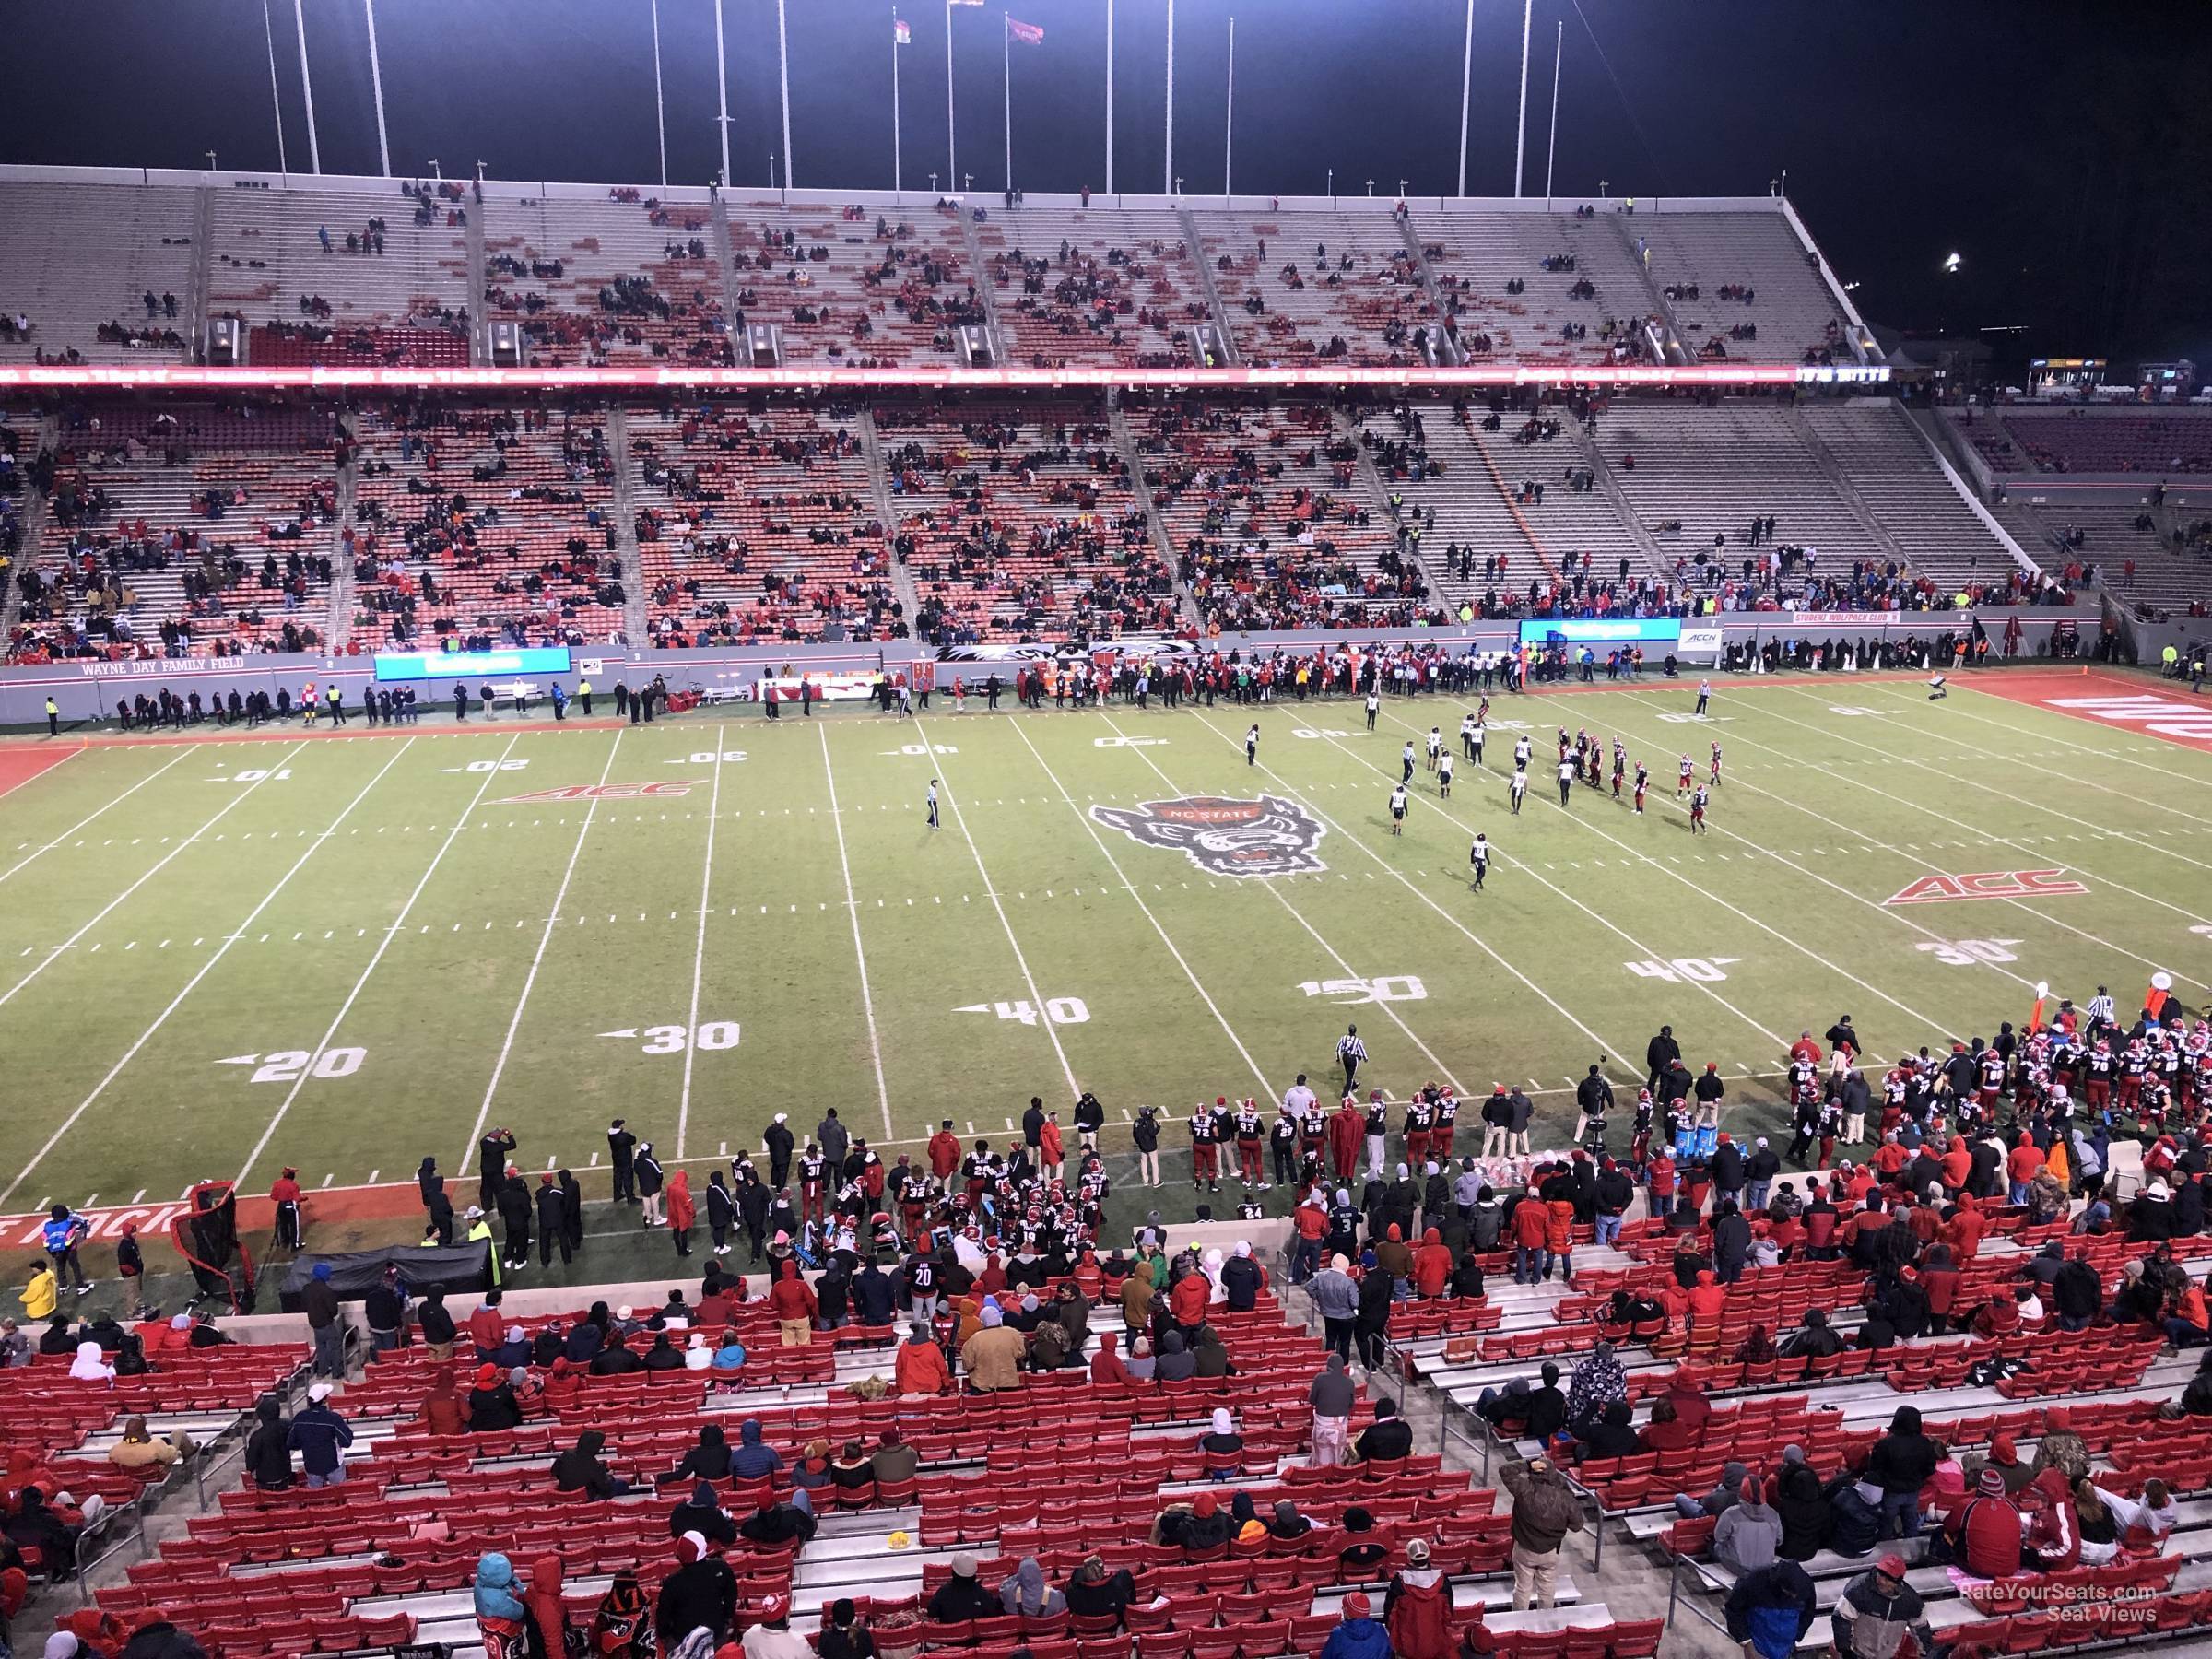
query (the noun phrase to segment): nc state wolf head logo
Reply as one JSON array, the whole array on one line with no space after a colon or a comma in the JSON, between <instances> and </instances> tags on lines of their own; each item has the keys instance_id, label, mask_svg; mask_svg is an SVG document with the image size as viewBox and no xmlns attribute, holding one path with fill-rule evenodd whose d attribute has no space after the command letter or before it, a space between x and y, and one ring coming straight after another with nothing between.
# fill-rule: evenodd
<instances>
[{"instance_id":1,"label":"nc state wolf head logo","mask_svg":"<svg viewBox=\"0 0 2212 1659\"><path fill-rule=\"evenodd\" d=\"M1132 809L1092 806L1093 818L1147 845L1181 851L1203 872L1241 878L1318 872L1326 866L1315 854L1325 828L1296 803L1265 794L1256 801L1202 796L1145 803Z\"/></svg>"}]
</instances>

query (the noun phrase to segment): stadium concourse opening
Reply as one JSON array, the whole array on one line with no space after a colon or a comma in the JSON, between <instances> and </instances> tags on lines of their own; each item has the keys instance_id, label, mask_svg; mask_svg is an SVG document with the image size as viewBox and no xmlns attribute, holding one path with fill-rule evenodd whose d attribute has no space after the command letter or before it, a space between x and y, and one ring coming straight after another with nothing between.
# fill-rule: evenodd
<instances>
[{"instance_id":1,"label":"stadium concourse opening","mask_svg":"<svg viewBox=\"0 0 2212 1659\"><path fill-rule=\"evenodd\" d=\"M2202 527L2141 475L2212 452L2202 409L1938 408L1889 361L1785 199L950 198L9 170L0 215L66 231L0 248L0 1209L24 1327L0 1329L9 1644L144 1655L559 1652L1164 1659L1841 1651L1863 1656L2198 1643L2212 1601L2206 1164L2212 1091Z\"/></svg>"}]
</instances>

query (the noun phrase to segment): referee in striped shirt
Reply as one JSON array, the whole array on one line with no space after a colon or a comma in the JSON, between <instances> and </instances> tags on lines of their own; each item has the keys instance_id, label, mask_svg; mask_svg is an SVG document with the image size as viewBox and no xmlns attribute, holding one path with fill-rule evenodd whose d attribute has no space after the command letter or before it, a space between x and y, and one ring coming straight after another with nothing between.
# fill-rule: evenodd
<instances>
[{"instance_id":1,"label":"referee in striped shirt","mask_svg":"<svg viewBox=\"0 0 2212 1659\"><path fill-rule=\"evenodd\" d=\"M1364 1043L1358 1036L1356 1025L1348 1025L1347 1033L1336 1045L1336 1053L1344 1070L1344 1088L1347 1093L1353 1091L1358 1067L1369 1058Z\"/></svg>"},{"instance_id":2,"label":"referee in striped shirt","mask_svg":"<svg viewBox=\"0 0 2212 1659\"><path fill-rule=\"evenodd\" d=\"M2115 1003L2105 985L2100 984L2096 995L2089 1000L2086 1010L2092 1031L2100 1025L2114 1023L2116 1012Z\"/></svg>"}]
</instances>

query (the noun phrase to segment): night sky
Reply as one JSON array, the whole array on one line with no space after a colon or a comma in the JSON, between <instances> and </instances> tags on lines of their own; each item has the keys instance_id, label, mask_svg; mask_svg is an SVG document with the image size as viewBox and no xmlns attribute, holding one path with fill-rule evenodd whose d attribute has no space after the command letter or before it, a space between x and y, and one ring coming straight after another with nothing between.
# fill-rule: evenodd
<instances>
[{"instance_id":1,"label":"night sky","mask_svg":"<svg viewBox=\"0 0 2212 1659\"><path fill-rule=\"evenodd\" d=\"M2042 355L2212 357L2212 6L1917 0L1823 6L1773 0L1535 0L1527 188L1541 194L1555 23L1565 22L1557 188L1640 195L1759 194L1786 168L1789 194L1873 323L1914 332L2023 326L2013 344ZM1176 163L1190 194L1221 189L1227 19L1237 18L1235 182L1241 193L1320 192L1332 167L1338 193L1453 190L1456 171L1464 0L1178 0ZM464 174L480 158L492 177L653 182L659 178L648 0L379 0L378 36L394 171ZM211 147L225 169L277 168L261 0L0 0L0 161L198 168ZM912 26L900 70L905 184L920 190L946 160L943 0L788 0L795 181L800 190L890 185L892 15ZM1010 0L1012 16L1044 28L1041 45L1014 47L1015 169L1026 189L1103 185L1105 0ZM306 0L307 33L324 170L379 171L360 0ZM712 0L660 0L669 179L703 184L718 166ZM1116 171L1124 191L1162 188L1166 0L1116 0ZM724 0L735 182L764 185L780 147L773 0ZM1521 8L1510 0L1477 0L1469 193L1511 194ZM999 2L954 9L961 161L981 190L1003 187ZM306 171L308 146L291 0L271 0L289 166Z\"/></svg>"}]
</instances>

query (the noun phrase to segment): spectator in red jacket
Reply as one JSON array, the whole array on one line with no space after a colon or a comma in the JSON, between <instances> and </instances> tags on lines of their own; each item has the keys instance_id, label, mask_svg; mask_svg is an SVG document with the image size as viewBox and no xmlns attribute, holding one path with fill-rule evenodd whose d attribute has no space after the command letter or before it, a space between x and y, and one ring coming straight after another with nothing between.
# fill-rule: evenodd
<instances>
[{"instance_id":1,"label":"spectator in red jacket","mask_svg":"<svg viewBox=\"0 0 2212 1659\"><path fill-rule=\"evenodd\" d=\"M2017 1137L2015 1145L2006 1160L2007 1174L2010 1184L2008 1198L2013 1206L2024 1206L2028 1203L2030 1186L2044 1166L2044 1154L2036 1147L2030 1135L2023 1130Z\"/></svg>"},{"instance_id":2,"label":"spectator in red jacket","mask_svg":"<svg viewBox=\"0 0 2212 1659\"><path fill-rule=\"evenodd\" d=\"M1930 1248L1920 1268L1920 1286L1928 1304L1928 1334L1941 1334L1949 1328L1961 1276L1954 1265L1950 1246L1938 1243Z\"/></svg>"},{"instance_id":3,"label":"spectator in red jacket","mask_svg":"<svg viewBox=\"0 0 2212 1659\"><path fill-rule=\"evenodd\" d=\"M1441 1242L1441 1230L1431 1226L1424 1230L1422 1242L1414 1252L1413 1278L1417 1293L1422 1299L1433 1299L1441 1295L1450 1280L1453 1265L1452 1252Z\"/></svg>"},{"instance_id":4,"label":"spectator in red jacket","mask_svg":"<svg viewBox=\"0 0 2212 1659\"><path fill-rule=\"evenodd\" d=\"M812 1323L818 1311L818 1300L813 1288L805 1282L796 1260L787 1259L781 1264L780 1276L766 1298L771 1312L778 1321L781 1344L786 1347L812 1346Z\"/></svg>"},{"instance_id":5,"label":"spectator in red jacket","mask_svg":"<svg viewBox=\"0 0 2212 1659\"><path fill-rule=\"evenodd\" d=\"M1980 1241L1987 1228L1987 1219L1975 1198L1961 1194L1948 1226L1947 1237L1955 1260L1961 1265L1972 1261L1978 1253Z\"/></svg>"},{"instance_id":6,"label":"spectator in red jacket","mask_svg":"<svg viewBox=\"0 0 2212 1659\"><path fill-rule=\"evenodd\" d=\"M1545 1274L1544 1253L1549 1221L1547 1206L1532 1193L1514 1205L1510 1222L1510 1231L1514 1247L1514 1277L1517 1284L1542 1283Z\"/></svg>"},{"instance_id":7,"label":"spectator in red jacket","mask_svg":"<svg viewBox=\"0 0 2212 1659\"><path fill-rule=\"evenodd\" d=\"M1192 1270L1177 1279L1170 1292L1169 1300L1171 1315L1176 1324L1190 1332L1204 1323L1212 1284L1202 1271Z\"/></svg>"},{"instance_id":8,"label":"spectator in red jacket","mask_svg":"<svg viewBox=\"0 0 2212 1659\"><path fill-rule=\"evenodd\" d=\"M1723 1318L1727 1300L1727 1290L1718 1283L1713 1270L1707 1269L1698 1272L1696 1284L1688 1293L1688 1312L1692 1328L1700 1331L1717 1328Z\"/></svg>"},{"instance_id":9,"label":"spectator in red jacket","mask_svg":"<svg viewBox=\"0 0 2212 1659\"><path fill-rule=\"evenodd\" d=\"M1977 1481L1973 1496L1947 1522L1941 1535L1941 1552L1960 1564L1971 1576L1995 1580L2018 1573L2022 1561L2023 1525L2020 1512L2007 1497L2002 1474L1985 1466Z\"/></svg>"},{"instance_id":10,"label":"spectator in red jacket","mask_svg":"<svg viewBox=\"0 0 2212 1659\"><path fill-rule=\"evenodd\" d=\"M1697 1430L1680 1420L1674 1401L1664 1396L1653 1405L1650 1420L1639 1438L1641 1448L1649 1452L1661 1453L1688 1450L1698 1443L1700 1436Z\"/></svg>"}]
</instances>

